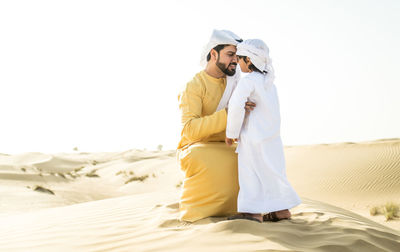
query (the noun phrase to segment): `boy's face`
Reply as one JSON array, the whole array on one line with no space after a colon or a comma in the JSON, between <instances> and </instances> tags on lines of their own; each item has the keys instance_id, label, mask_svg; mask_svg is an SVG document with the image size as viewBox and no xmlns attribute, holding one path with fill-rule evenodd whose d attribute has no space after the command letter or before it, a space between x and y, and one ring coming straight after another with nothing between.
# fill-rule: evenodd
<instances>
[{"instance_id":1,"label":"boy's face","mask_svg":"<svg viewBox=\"0 0 400 252\"><path fill-rule=\"evenodd\" d=\"M245 62L243 58L239 58L239 64L242 72L246 72L247 73L252 71L247 67L250 65L250 59L247 64L246 62Z\"/></svg>"}]
</instances>

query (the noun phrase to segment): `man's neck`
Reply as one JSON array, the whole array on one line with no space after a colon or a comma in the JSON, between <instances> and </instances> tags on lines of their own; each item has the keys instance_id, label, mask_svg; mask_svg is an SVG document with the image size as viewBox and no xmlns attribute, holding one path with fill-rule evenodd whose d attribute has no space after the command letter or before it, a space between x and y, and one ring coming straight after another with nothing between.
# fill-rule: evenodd
<instances>
[{"instance_id":1,"label":"man's neck","mask_svg":"<svg viewBox=\"0 0 400 252\"><path fill-rule=\"evenodd\" d=\"M226 77L226 74L221 71L217 66L209 64L208 63L205 69L205 72L212 77L217 78L222 78Z\"/></svg>"}]
</instances>

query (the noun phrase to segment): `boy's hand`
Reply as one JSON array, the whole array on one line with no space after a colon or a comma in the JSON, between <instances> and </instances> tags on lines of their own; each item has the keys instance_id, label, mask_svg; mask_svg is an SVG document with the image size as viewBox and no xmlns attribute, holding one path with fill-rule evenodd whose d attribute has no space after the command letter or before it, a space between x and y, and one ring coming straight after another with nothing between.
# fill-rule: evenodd
<instances>
[{"instance_id":1,"label":"boy's hand","mask_svg":"<svg viewBox=\"0 0 400 252\"><path fill-rule=\"evenodd\" d=\"M225 138L225 143L229 146L231 146L235 141L236 143L237 139Z\"/></svg>"},{"instance_id":2,"label":"boy's hand","mask_svg":"<svg viewBox=\"0 0 400 252\"><path fill-rule=\"evenodd\" d=\"M256 107L256 104L252 102L246 102L245 104L245 108L246 112L249 112L255 109L253 108Z\"/></svg>"}]
</instances>

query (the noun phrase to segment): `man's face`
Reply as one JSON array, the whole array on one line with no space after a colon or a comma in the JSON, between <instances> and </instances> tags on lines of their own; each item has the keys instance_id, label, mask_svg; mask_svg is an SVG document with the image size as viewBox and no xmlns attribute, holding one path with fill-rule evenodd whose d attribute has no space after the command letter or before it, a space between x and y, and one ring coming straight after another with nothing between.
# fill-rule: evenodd
<instances>
[{"instance_id":1,"label":"man's face","mask_svg":"<svg viewBox=\"0 0 400 252\"><path fill-rule=\"evenodd\" d=\"M229 76L233 76L234 75L236 71L237 61L236 50L236 46L230 45L225 47L221 50L217 56L216 64L220 70L224 73Z\"/></svg>"}]
</instances>

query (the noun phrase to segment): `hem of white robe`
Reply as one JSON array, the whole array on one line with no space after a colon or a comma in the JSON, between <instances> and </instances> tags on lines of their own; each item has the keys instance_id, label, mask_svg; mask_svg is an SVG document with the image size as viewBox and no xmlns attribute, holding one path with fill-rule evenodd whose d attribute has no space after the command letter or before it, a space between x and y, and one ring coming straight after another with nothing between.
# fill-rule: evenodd
<instances>
[{"instance_id":1,"label":"hem of white robe","mask_svg":"<svg viewBox=\"0 0 400 252\"><path fill-rule=\"evenodd\" d=\"M267 206L260 206L260 200L254 201L238 199L238 207L237 211L239 212L246 213L266 213L278 211L288 209L290 209L297 206L301 204L301 202L300 198L297 197L290 199L269 199L267 203Z\"/></svg>"}]
</instances>

